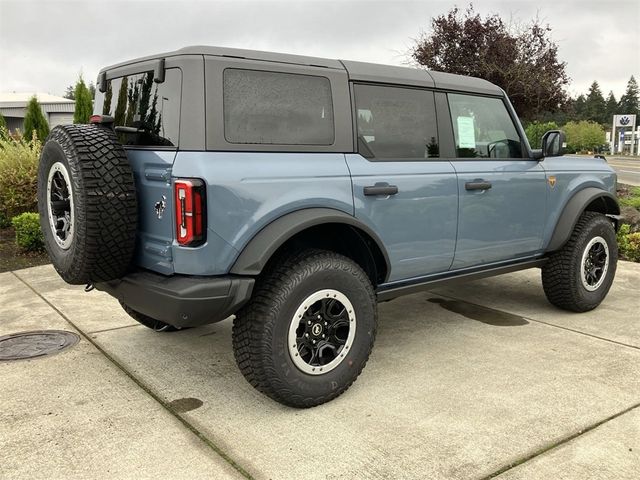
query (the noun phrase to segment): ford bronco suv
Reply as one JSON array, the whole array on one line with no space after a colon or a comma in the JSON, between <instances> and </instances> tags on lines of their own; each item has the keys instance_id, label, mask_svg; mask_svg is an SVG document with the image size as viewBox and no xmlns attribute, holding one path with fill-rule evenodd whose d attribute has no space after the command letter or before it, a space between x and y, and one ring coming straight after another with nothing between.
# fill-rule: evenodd
<instances>
[{"instance_id":1,"label":"ford bronco suv","mask_svg":"<svg viewBox=\"0 0 640 480\"><path fill-rule=\"evenodd\" d=\"M619 210L615 195L616 175L603 159L562 156L563 134L559 131L546 132L540 150L531 148L504 90L484 80L417 69L253 51L198 46L124 62L101 70L92 124L54 127L42 151L38 182L40 218L49 255L62 278L72 284L86 284L114 296L135 320L157 331L170 331L220 321L233 315L233 350L241 372L254 387L277 401L296 407L309 407L329 401L344 392L363 370L375 340L377 319L376 303L450 282L484 277L534 267L541 267L543 288L552 305L579 313L596 308L610 290L618 258L615 234Z\"/></svg>"}]
</instances>

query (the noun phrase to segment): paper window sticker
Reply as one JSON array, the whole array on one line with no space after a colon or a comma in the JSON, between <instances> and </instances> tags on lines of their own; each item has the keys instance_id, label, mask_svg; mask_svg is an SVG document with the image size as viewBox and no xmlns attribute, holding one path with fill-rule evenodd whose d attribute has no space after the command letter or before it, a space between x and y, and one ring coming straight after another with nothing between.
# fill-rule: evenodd
<instances>
[{"instance_id":1,"label":"paper window sticker","mask_svg":"<svg viewBox=\"0 0 640 480\"><path fill-rule=\"evenodd\" d=\"M473 117L459 116L457 118L458 136L459 148L466 148L475 149L476 147L474 121Z\"/></svg>"}]
</instances>

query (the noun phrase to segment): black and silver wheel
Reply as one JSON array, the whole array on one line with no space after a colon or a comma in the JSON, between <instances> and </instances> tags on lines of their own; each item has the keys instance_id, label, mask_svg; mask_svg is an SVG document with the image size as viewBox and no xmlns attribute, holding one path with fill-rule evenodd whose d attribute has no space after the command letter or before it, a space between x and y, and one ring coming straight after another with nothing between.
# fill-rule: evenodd
<instances>
[{"instance_id":1,"label":"black and silver wheel","mask_svg":"<svg viewBox=\"0 0 640 480\"><path fill-rule=\"evenodd\" d=\"M69 172L63 163L58 161L51 165L47 180L47 209L49 224L54 240L61 249L66 250L70 247L73 239L74 229L74 207L73 194Z\"/></svg>"},{"instance_id":2,"label":"black and silver wheel","mask_svg":"<svg viewBox=\"0 0 640 480\"><path fill-rule=\"evenodd\" d=\"M348 298L342 293L333 289L324 289L313 293L303 300L293 316L290 323L288 337L289 341L288 345L290 357L297 368L303 372L312 375L318 375L329 372L338 366L344 359L350 345L354 341L357 323L354 308Z\"/></svg>"},{"instance_id":3,"label":"black and silver wheel","mask_svg":"<svg viewBox=\"0 0 640 480\"><path fill-rule=\"evenodd\" d=\"M611 222L606 216L595 212L586 212L581 215L567 244L559 251L554 253L542 269L542 280L545 293L549 301L560 308L577 312L589 311L597 307L607 295L615 276L618 254L615 231Z\"/></svg>"},{"instance_id":4,"label":"black and silver wheel","mask_svg":"<svg viewBox=\"0 0 640 480\"><path fill-rule=\"evenodd\" d=\"M251 300L236 316L233 329L234 354L241 372L254 387L280 403L301 408L315 406L331 400L347 390L364 368L372 348L376 332L377 314L375 295L370 280L361 268L350 259L336 253L318 250L305 250L277 263L258 280Z\"/></svg>"},{"instance_id":5,"label":"black and silver wheel","mask_svg":"<svg viewBox=\"0 0 640 480\"><path fill-rule=\"evenodd\" d=\"M144 326L157 332L173 332L181 329L166 323L159 320L154 319L135 310L130 307L122 302L120 304L127 314L132 318Z\"/></svg>"}]
</instances>

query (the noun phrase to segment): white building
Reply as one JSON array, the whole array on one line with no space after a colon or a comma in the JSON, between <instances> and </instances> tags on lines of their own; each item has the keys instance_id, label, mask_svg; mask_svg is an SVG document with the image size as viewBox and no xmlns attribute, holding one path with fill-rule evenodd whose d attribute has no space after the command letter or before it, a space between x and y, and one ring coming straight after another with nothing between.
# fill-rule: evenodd
<instances>
[{"instance_id":1,"label":"white building","mask_svg":"<svg viewBox=\"0 0 640 480\"><path fill-rule=\"evenodd\" d=\"M73 115L76 103L72 100L44 93L35 93L45 117L49 124L50 128L60 124L69 124L73 123ZM5 117L8 129L11 131L18 129L22 130L26 111L27 104L34 93L0 93L0 113Z\"/></svg>"}]
</instances>

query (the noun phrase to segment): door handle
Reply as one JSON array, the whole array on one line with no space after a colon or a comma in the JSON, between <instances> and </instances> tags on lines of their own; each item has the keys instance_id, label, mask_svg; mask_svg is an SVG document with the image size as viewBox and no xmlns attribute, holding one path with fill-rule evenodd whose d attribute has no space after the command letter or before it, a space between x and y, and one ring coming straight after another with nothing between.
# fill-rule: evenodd
<instances>
[{"instance_id":1,"label":"door handle","mask_svg":"<svg viewBox=\"0 0 640 480\"><path fill-rule=\"evenodd\" d=\"M394 195L398 193L398 187L394 185L390 185L386 183L377 183L372 186L365 186L363 190L365 196L369 196L386 195L384 196Z\"/></svg>"},{"instance_id":2,"label":"door handle","mask_svg":"<svg viewBox=\"0 0 640 480\"><path fill-rule=\"evenodd\" d=\"M487 190L492 188L492 183L488 181L482 180L476 180L478 181L466 182L465 184L465 188L467 191L472 190Z\"/></svg>"}]
</instances>

